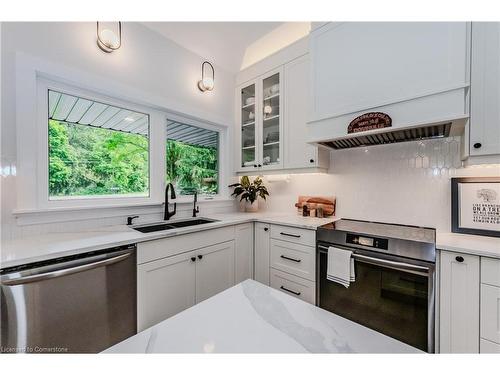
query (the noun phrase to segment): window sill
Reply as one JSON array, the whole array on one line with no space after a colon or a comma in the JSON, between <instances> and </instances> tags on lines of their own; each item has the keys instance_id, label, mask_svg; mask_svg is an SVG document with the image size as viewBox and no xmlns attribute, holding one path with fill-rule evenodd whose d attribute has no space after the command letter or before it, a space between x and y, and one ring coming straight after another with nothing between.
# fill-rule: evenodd
<instances>
[{"instance_id":1,"label":"window sill","mask_svg":"<svg viewBox=\"0 0 500 375\"><path fill-rule=\"evenodd\" d=\"M163 212L164 202L153 202L151 203L138 203L90 206L56 207L50 208L28 209L16 209L12 211L12 215L16 218L18 225L30 225L72 221L89 220L95 220L116 217L125 217L129 215L136 215L159 214ZM231 206L234 199L226 197L215 197L212 199L203 199L206 197L198 197L198 204L202 205L221 204ZM178 210L188 210L193 203L193 196L184 196L170 202L173 203L178 203Z\"/></svg>"},{"instance_id":2,"label":"window sill","mask_svg":"<svg viewBox=\"0 0 500 375\"><path fill-rule=\"evenodd\" d=\"M51 208L29 209L14 209L12 212L13 216L17 217L25 215L36 214L77 211L111 209L129 208L146 207L159 207L164 205L164 202L153 202L151 203L140 203L118 204L106 205L84 206L55 207ZM225 202L233 201L233 198L225 197L213 197L215 198L198 197L198 203ZM169 202L170 203L175 203L184 204L193 203L193 196L183 196Z\"/></svg>"}]
</instances>

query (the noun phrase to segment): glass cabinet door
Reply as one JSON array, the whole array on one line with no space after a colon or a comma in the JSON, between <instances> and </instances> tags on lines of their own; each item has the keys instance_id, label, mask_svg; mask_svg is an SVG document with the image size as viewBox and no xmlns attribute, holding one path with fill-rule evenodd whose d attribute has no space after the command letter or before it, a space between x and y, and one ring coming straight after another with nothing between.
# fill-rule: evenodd
<instances>
[{"instance_id":1,"label":"glass cabinet door","mask_svg":"<svg viewBox=\"0 0 500 375\"><path fill-rule=\"evenodd\" d=\"M256 100L255 96L256 92L256 88L255 83L241 89L241 118L241 167L246 168L257 166L256 141Z\"/></svg>"},{"instance_id":2,"label":"glass cabinet door","mask_svg":"<svg viewBox=\"0 0 500 375\"><path fill-rule=\"evenodd\" d=\"M281 136L280 131L280 118L281 114L280 109L280 73L277 73L262 80L262 109L263 113L262 118L262 166L271 166L280 164L280 140Z\"/></svg>"}]
</instances>

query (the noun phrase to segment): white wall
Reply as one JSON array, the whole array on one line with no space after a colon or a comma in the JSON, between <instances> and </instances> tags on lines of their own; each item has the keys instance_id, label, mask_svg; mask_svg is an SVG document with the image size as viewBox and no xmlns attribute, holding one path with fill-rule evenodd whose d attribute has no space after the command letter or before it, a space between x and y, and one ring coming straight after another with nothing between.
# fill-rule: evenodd
<instances>
[{"instance_id":1,"label":"white wall","mask_svg":"<svg viewBox=\"0 0 500 375\"><path fill-rule=\"evenodd\" d=\"M311 22L286 22L281 25L252 43L246 48L241 67L241 71L277 52L282 49L307 36L311 29Z\"/></svg>"},{"instance_id":2,"label":"white wall","mask_svg":"<svg viewBox=\"0 0 500 375\"><path fill-rule=\"evenodd\" d=\"M3 23L1 38L1 96L2 100L1 129L1 165L16 165L17 156L16 143L15 79L16 59L24 54L31 57L97 76L146 93L156 100L155 105L174 112L179 112L223 125L231 125L233 121L233 99L234 76L216 65L216 86L214 91L209 93L201 93L196 86L199 79L203 57L198 56L137 23L123 23L123 41L121 49L110 54L103 53L96 45L96 23ZM10 176L2 179L1 213L2 217L2 241L16 236L23 232L17 226L10 212L16 208L16 192L15 177Z\"/></svg>"},{"instance_id":3,"label":"white wall","mask_svg":"<svg viewBox=\"0 0 500 375\"><path fill-rule=\"evenodd\" d=\"M500 165L462 168L459 153L459 137L442 140L435 140L376 146L365 148L336 151L331 152L331 166L328 174L319 174L311 175L305 174L289 176L291 181L268 183L271 196L267 202L262 204L262 208L270 211L297 212L293 205L299 195L335 195L337 199L337 216L347 218L433 227L445 231L450 231L451 214L450 201L450 178L461 176L500 176Z\"/></svg>"}]
</instances>

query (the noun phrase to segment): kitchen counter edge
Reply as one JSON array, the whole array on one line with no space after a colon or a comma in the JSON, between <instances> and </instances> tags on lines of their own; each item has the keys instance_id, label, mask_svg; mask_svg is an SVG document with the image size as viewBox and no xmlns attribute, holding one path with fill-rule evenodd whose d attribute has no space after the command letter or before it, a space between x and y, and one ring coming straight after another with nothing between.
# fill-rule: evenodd
<instances>
[{"instance_id":1,"label":"kitchen counter edge","mask_svg":"<svg viewBox=\"0 0 500 375\"><path fill-rule=\"evenodd\" d=\"M446 232L436 232L436 250L450 251L474 255L500 259L500 238L496 237L481 236Z\"/></svg>"},{"instance_id":2,"label":"kitchen counter edge","mask_svg":"<svg viewBox=\"0 0 500 375\"><path fill-rule=\"evenodd\" d=\"M50 233L38 236L32 236L7 242L0 251L1 256L0 269L10 268L26 264L110 248L160 239L228 226L254 222L261 222L313 230L322 225L339 219L335 217L323 218L324 219L303 217L297 215L285 214L270 216L263 213L253 214L223 214L209 215L209 218L219 220L200 226L193 226L164 231L141 233L125 225L109 226L86 231L72 232ZM58 237L66 237L60 241ZM139 223L143 225L148 223Z\"/></svg>"}]
</instances>

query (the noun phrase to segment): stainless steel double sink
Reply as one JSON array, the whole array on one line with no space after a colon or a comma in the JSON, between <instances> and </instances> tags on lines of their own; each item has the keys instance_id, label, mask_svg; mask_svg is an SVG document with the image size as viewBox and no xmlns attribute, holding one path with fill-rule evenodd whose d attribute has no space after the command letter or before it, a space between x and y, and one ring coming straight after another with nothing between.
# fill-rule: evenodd
<instances>
[{"instance_id":1,"label":"stainless steel double sink","mask_svg":"<svg viewBox=\"0 0 500 375\"><path fill-rule=\"evenodd\" d=\"M191 226L195 226L220 221L218 220L203 218L197 218L193 219L183 220L178 221L168 222L157 222L157 223L138 225L131 228L143 233L147 233L159 231L168 230L187 227Z\"/></svg>"}]
</instances>

